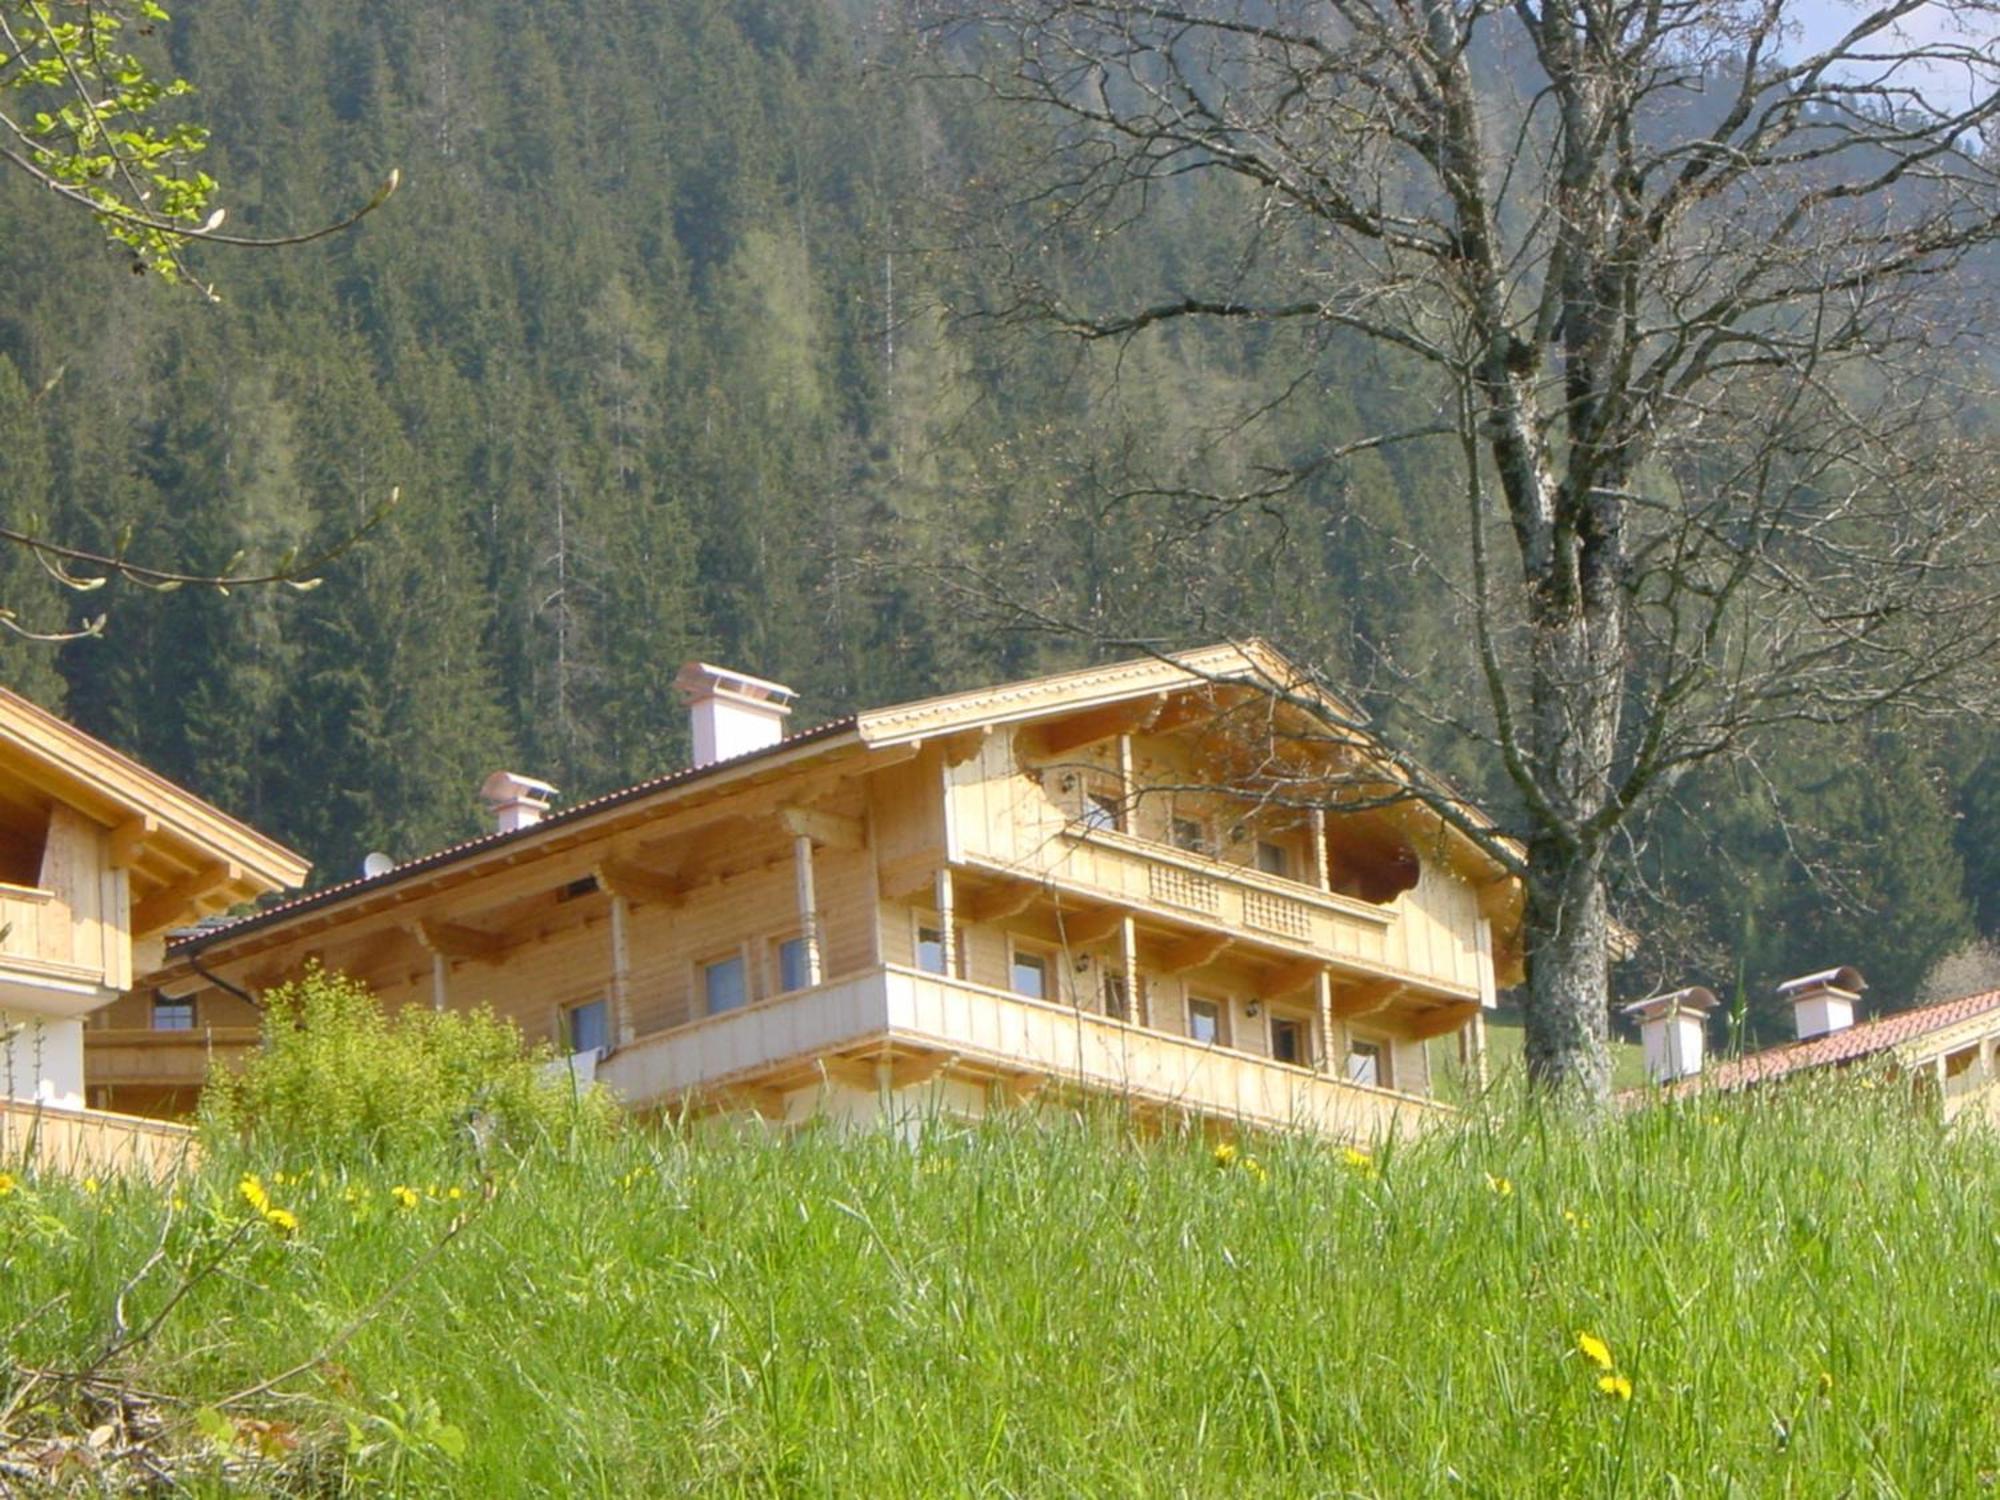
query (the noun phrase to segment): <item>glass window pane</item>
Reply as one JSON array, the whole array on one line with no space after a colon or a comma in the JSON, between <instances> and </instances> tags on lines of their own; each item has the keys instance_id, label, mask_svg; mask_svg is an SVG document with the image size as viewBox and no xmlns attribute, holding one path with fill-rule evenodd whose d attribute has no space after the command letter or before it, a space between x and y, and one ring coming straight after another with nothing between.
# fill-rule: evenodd
<instances>
[{"instance_id":1,"label":"glass window pane","mask_svg":"<svg viewBox=\"0 0 2000 1500\"><path fill-rule=\"evenodd\" d=\"M748 999L744 964L740 955L705 965L704 978L707 1013L714 1016L746 1005Z\"/></svg>"},{"instance_id":2,"label":"glass window pane","mask_svg":"<svg viewBox=\"0 0 2000 1500\"><path fill-rule=\"evenodd\" d=\"M919 927L916 949L916 966L923 972L940 975L946 974L945 957L942 933L940 929L929 927Z\"/></svg>"},{"instance_id":3,"label":"glass window pane","mask_svg":"<svg viewBox=\"0 0 2000 1500\"><path fill-rule=\"evenodd\" d=\"M803 936L783 941L778 948L780 990L786 992L806 988L810 981L807 944Z\"/></svg>"},{"instance_id":4,"label":"glass window pane","mask_svg":"<svg viewBox=\"0 0 2000 1500\"><path fill-rule=\"evenodd\" d=\"M162 997L154 1000L152 1008L152 1029L166 1031L192 1030L195 1026L195 1008L193 999L170 999Z\"/></svg>"},{"instance_id":5,"label":"glass window pane","mask_svg":"<svg viewBox=\"0 0 2000 1500\"><path fill-rule=\"evenodd\" d=\"M1083 826L1090 829L1116 830L1121 823L1117 798L1093 792L1086 797L1081 819Z\"/></svg>"},{"instance_id":6,"label":"glass window pane","mask_svg":"<svg viewBox=\"0 0 2000 1500\"><path fill-rule=\"evenodd\" d=\"M1349 1081L1371 1086L1381 1086L1381 1049L1376 1044L1357 1042L1351 1044L1348 1057L1347 1074Z\"/></svg>"},{"instance_id":7,"label":"glass window pane","mask_svg":"<svg viewBox=\"0 0 2000 1500\"><path fill-rule=\"evenodd\" d=\"M1189 1003L1189 1036L1196 1041L1207 1045L1219 1041L1220 1027L1220 1008L1216 1002L1192 998Z\"/></svg>"},{"instance_id":8,"label":"glass window pane","mask_svg":"<svg viewBox=\"0 0 2000 1500\"><path fill-rule=\"evenodd\" d=\"M1198 820L1176 817L1171 820L1171 834L1173 845L1185 851L1205 855L1210 848L1204 825Z\"/></svg>"},{"instance_id":9,"label":"glass window pane","mask_svg":"<svg viewBox=\"0 0 2000 1500\"><path fill-rule=\"evenodd\" d=\"M598 1000L572 1007L566 1012L568 1048L573 1053L603 1049L609 1045L608 1022L608 1009L605 1001Z\"/></svg>"},{"instance_id":10,"label":"glass window pane","mask_svg":"<svg viewBox=\"0 0 2000 1500\"><path fill-rule=\"evenodd\" d=\"M1015 992L1031 998L1042 999L1047 998L1047 961L1042 955L1016 952L1012 964L1012 987Z\"/></svg>"},{"instance_id":11,"label":"glass window pane","mask_svg":"<svg viewBox=\"0 0 2000 1500\"><path fill-rule=\"evenodd\" d=\"M1300 1023L1290 1020L1274 1020L1272 1024L1272 1053L1275 1060L1292 1064L1300 1064L1304 1062L1303 1029Z\"/></svg>"},{"instance_id":12,"label":"glass window pane","mask_svg":"<svg viewBox=\"0 0 2000 1500\"><path fill-rule=\"evenodd\" d=\"M1282 878L1290 875L1290 863L1287 850L1283 845L1267 840L1259 840L1257 844L1257 865L1262 872Z\"/></svg>"}]
</instances>

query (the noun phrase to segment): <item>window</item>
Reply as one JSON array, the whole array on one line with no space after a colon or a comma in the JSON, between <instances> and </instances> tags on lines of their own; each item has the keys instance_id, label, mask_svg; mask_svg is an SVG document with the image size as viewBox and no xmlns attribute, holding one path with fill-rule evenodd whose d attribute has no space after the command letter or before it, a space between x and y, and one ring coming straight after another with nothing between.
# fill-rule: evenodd
<instances>
[{"instance_id":1,"label":"window","mask_svg":"<svg viewBox=\"0 0 2000 1500\"><path fill-rule=\"evenodd\" d=\"M743 1007L749 1000L743 956L739 954L702 965L703 983L707 1015L715 1015Z\"/></svg>"},{"instance_id":2,"label":"window","mask_svg":"<svg viewBox=\"0 0 2000 1500\"><path fill-rule=\"evenodd\" d=\"M924 972L939 975L947 975L942 929L936 925L920 924L917 930L915 953L917 968ZM963 928L954 928L956 962L953 967L958 977L963 977L966 971L966 954Z\"/></svg>"},{"instance_id":3,"label":"window","mask_svg":"<svg viewBox=\"0 0 2000 1500\"><path fill-rule=\"evenodd\" d=\"M1219 1001L1204 998L1190 997L1188 1001L1188 1034L1191 1039L1201 1044L1219 1044L1223 1041L1222 1030L1222 1007Z\"/></svg>"},{"instance_id":4,"label":"window","mask_svg":"<svg viewBox=\"0 0 2000 1500\"><path fill-rule=\"evenodd\" d=\"M1271 1023L1271 1054L1274 1061L1305 1067L1309 1062L1306 1024L1298 1019L1273 1016Z\"/></svg>"},{"instance_id":5,"label":"window","mask_svg":"<svg viewBox=\"0 0 2000 1500\"><path fill-rule=\"evenodd\" d=\"M779 993L784 993L807 988L811 983L808 943L804 935L778 941L776 948Z\"/></svg>"},{"instance_id":6,"label":"window","mask_svg":"<svg viewBox=\"0 0 2000 1500\"><path fill-rule=\"evenodd\" d=\"M1175 847L1187 852L1204 855L1211 853L1211 845L1205 823L1197 819L1175 816L1170 821L1171 842Z\"/></svg>"},{"instance_id":7,"label":"window","mask_svg":"<svg viewBox=\"0 0 2000 1500\"><path fill-rule=\"evenodd\" d=\"M1049 957L1043 953L1017 949L1012 956L1010 971L1010 985L1015 993L1031 998L1049 999L1051 968Z\"/></svg>"},{"instance_id":8,"label":"window","mask_svg":"<svg viewBox=\"0 0 2000 1500\"><path fill-rule=\"evenodd\" d=\"M1370 1086L1389 1087L1388 1059L1384 1046L1378 1042L1355 1039L1349 1043L1346 1073L1349 1081Z\"/></svg>"},{"instance_id":9,"label":"window","mask_svg":"<svg viewBox=\"0 0 2000 1500\"><path fill-rule=\"evenodd\" d=\"M1086 793L1080 821L1084 828L1094 830L1120 830L1123 825L1122 812L1119 799L1114 795L1098 792Z\"/></svg>"},{"instance_id":10,"label":"window","mask_svg":"<svg viewBox=\"0 0 2000 1500\"><path fill-rule=\"evenodd\" d=\"M563 1034L565 1046L570 1053L601 1051L609 1046L608 1006L603 998L568 1006L563 1013Z\"/></svg>"},{"instance_id":11,"label":"window","mask_svg":"<svg viewBox=\"0 0 2000 1500\"><path fill-rule=\"evenodd\" d=\"M1124 974L1106 972L1103 983L1103 1011L1108 1018L1132 1022L1136 1018L1131 1001L1131 989Z\"/></svg>"},{"instance_id":12,"label":"window","mask_svg":"<svg viewBox=\"0 0 2000 1500\"><path fill-rule=\"evenodd\" d=\"M1256 844L1256 867L1265 874L1288 879L1292 876L1290 851L1283 844L1268 840L1259 839Z\"/></svg>"},{"instance_id":13,"label":"window","mask_svg":"<svg viewBox=\"0 0 2000 1500\"><path fill-rule=\"evenodd\" d=\"M152 1001L151 1014L151 1029L158 1031L190 1031L196 1028L195 1001L191 998L172 998L156 995Z\"/></svg>"}]
</instances>

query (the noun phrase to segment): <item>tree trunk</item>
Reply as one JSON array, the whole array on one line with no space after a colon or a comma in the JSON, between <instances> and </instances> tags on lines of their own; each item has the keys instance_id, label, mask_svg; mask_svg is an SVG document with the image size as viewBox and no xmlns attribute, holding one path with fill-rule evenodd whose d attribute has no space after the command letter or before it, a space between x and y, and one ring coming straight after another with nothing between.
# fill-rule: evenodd
<instances>
[{"instance_id":1,"label":"tree trunk","mask_svg":"<svg viewBox=\"0 0 2000 1500\"><path fill-rule=\"evenodd\" d=\"M1525 1059L1530 1081L1539 1091L1554 1091L1589 1100L1607 1098L1610 1085L1607 1028L1609 918L1600 857L1578 855L1550 839L1531 842L1524 934L1529 995L1525 1011Z\"/></svg>"}]
</instances>

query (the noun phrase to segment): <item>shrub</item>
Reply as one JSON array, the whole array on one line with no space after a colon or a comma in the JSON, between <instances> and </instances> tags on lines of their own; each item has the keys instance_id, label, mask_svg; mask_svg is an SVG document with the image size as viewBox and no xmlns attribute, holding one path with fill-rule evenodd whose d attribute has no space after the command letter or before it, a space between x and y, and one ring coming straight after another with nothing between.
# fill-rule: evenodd
<instances>
[{"instance_id":1,"label":"shrub","mask_svg":"<svg viewBox=\"0 0 2000 1500\"><path fill-rule=\"evenodd\" d=\"M200 1122L213 1143L258 1135L282 1142L288 1151L389 1156L428 1149L451 1140L514 1140L558 1132L609 1133L619 1115L614 1101L597 1086L578 1088L562 1070L548 1069L555 1056L546 1045L528 1049L516 1027L487 1010L440 1012L410 1005L388 1015L367 985L314 964L299 979L265 993L262 1047L235 1070L216 1069L204 1093Z\"/></svg>"}]
</instances>

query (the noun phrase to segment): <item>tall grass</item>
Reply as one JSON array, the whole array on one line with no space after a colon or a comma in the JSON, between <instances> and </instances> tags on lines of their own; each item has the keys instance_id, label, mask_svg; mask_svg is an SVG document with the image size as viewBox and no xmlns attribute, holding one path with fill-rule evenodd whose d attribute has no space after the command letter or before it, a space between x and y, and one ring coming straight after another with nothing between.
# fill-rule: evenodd
<instances>
[{"instance_id":1,"label":"tall grass","mask_svg":"<svg viewBox=\"0 0 2000 1500\"><path fill-rule=\"evenodd\" d=\"M1250 1142L1228 1163L1195 1136L1135 1143L1110 1120L1017 1119L968 1131L937 1124L914 1147L891 1135L812 1133L780 1143L723 1130L643 1132L575 1148L555 1139L491 1164L491 1201L476 1166L454 1151L365 1170L263 1150L211 1164L178 1192L37 1182L0 1198L0 1322L19 1366L77 1365L105 1347L115 1296L174 1218L164 1259L127 1297L127 1323L141 1327L203 1255L239 1232L221 1271L197 1281L150 1339L117 1358L136 1384L201 1407L303 1362L309 1370L233 1408L298 1425L348 1492L562 1495L1958 1496L1987 1492L2000 1465L1995 1141L1913 1115L1903 1092L1849 1083L1651 1109L1591 1128L1514 1113L1367 1160L1305 1142ZM300 1222L292 1234L254 1219L238 1187L246 1169ZM1578 1334L1602 1340L1632 1396L1605 1391ZM463 1230L425 1261L456 1216Z\"/></svg>"}]
</instances>

